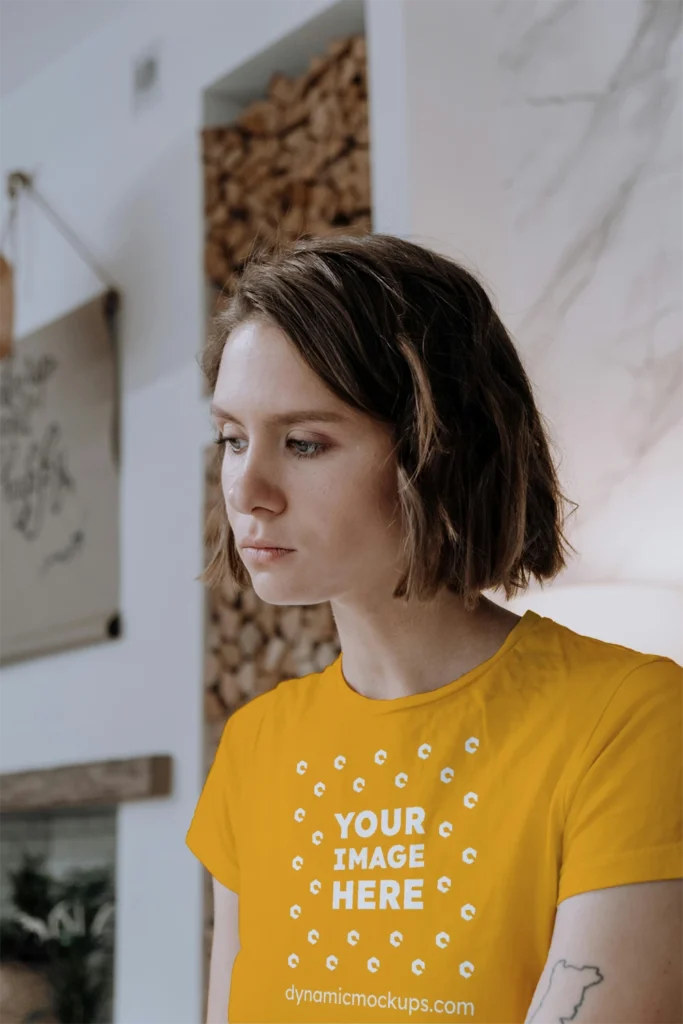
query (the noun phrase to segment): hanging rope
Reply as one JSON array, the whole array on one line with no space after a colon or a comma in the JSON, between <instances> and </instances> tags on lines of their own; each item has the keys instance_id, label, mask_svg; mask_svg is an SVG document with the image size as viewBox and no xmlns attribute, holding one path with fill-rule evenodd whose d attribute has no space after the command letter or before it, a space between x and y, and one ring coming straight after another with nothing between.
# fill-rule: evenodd
<instances>
[{"instance_id":1,"label":"hanging rope","mask_svg":"<svg viewBox=\"0 0 683 1024\"><path fill-rule=\"evenodd\" d=\"M7 181L7 189L10 200L10 209L0 237L0 252L5 252L5 238L12 235L16 246L16 223L20 193L22 188L29 196L45 213L65 239L78 254L86 265L90 267L106 288L117 289L116 284L92 255L82 241L51 206L36 188L30 175L20 171L10 172Z\"/></svg>"},{"instance_id":2,"label":"hanging rope","mask_svg":"<svg viewBox=\"0 0 683 1024\"><path fill-rule=\"evenodd\" d=\"M0 308L0 361L13 353L13 310L14 304L13 271L12 264L4 257L6 240L10 238L13 243L13 255L17 264L17 231L18 211L22 190L40 207L87 266L91 268L106 289L103 302L104 315L109 327L114 354L114 389L115 399L112 414L112 448L115 465L120 464L120 365L117 341L116 319L120 304L120 292L114 281L93 256L81 240L56 212L34 186L32 178L24 172L16 171L8 174L7 185L10 205L6 221L0 232L0 290L4 293Z\"/></svg>"}]
</instances>

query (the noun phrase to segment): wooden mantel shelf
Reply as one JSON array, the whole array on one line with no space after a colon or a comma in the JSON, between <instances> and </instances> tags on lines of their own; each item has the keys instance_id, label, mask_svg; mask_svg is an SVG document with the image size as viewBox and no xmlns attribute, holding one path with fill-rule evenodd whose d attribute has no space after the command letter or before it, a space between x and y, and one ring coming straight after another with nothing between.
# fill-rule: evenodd
<instances>
[{"instance_id":1,"label":"wooden mantel shelf","mask_svg":"<svg viewBox=\"0 0 683 1024\"><path fill-rule=\"evenodd\" d=\"M168 755L151 755L125 759L85 763L13 773L0 774L0 813L9 813L52 810L63 808L80 808L115 804L127 801L163 797L170 794L172 781L172 758Z\"/></svg>"}]
</instances>

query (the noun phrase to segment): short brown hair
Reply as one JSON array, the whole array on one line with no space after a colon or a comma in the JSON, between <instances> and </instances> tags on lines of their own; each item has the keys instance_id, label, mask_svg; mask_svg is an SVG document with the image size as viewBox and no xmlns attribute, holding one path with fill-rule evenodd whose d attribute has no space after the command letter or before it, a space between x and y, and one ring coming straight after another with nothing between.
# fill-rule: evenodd
<instances>
[{"instance_id":1,"label":"short brown hair","mask_svg":"<svg viewBox=\"0 0 683 1024\"><path fill-rule=\"evenodd\" d=\"M215 317L201 364L213 393L225 342L232 329L247 320L257 320L278 326L326 386L350 406L392 426L407 567L393 595L431 597L444 585L463 597L466 609L476 608L482 590L503 588L506 598L527 587L531 576L541 583L556 576L564 566L568 543L563 532L562 495L532 388L514 345L481 284L457 262L409 241L386 235L312 237L255 253L227 287L226 304ZM207 519L208 563L200 579L214 587L228 573L244 587L250 579L237 551L222 499Z\"/></svg>"}]
</instances>

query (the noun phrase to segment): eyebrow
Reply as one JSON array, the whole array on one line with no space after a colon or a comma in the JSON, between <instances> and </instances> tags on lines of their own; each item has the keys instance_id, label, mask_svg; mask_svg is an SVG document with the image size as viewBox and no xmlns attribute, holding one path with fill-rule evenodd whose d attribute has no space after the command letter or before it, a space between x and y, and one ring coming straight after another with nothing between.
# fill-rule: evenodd
<instances>
[{"instance_id":1,"label":"eyebrow","mask_svg":"<svg viewBox=\"0 0 683 1024\"><path fill-rule=\"evenodd\" d=\"M347 422L347 417L342 414L324 410L307 409L309 410L295 410L284 413L271 415L264 418L264 422L269 426L282 426L314 421L332 423L338 423ZM243 426L240 420L233 414L212 402L210 406L210 411L212 415Z\"/></svg>"}]
</instances>

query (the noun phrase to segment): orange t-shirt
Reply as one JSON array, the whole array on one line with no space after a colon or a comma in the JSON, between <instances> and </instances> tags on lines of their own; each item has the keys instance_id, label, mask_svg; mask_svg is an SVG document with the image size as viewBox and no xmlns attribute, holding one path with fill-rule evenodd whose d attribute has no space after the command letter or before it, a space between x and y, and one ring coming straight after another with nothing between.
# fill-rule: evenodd
<instances>
[{"instance_id":1,"label":"orange t-shirt","mask_svg":"<svg viewBox=\"0 0 683 1024\"><path fill-rule=\"evenodd\" d=\"M228 1022L353 1022L452 1021L463 1017L481 1024L523 1021L545 963L560 901L590 889L683 876L683 785L682 742L683 674L676 662L582 636L534 612L525 613L495 656L456 680L433 691L389 700L367 699L352 689L343 676L341 656L322 673L285 681L241 707L228 721L187 835L187 845L218 881L239 894L240 950L233 965Z\"/></svg>"}]
</instances>

